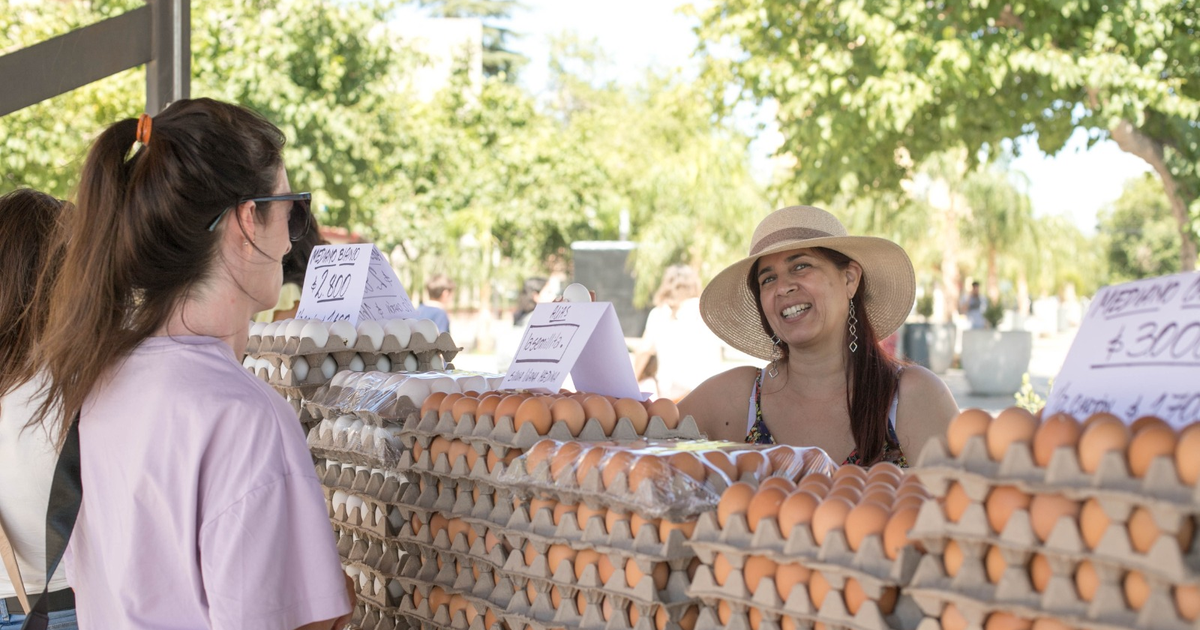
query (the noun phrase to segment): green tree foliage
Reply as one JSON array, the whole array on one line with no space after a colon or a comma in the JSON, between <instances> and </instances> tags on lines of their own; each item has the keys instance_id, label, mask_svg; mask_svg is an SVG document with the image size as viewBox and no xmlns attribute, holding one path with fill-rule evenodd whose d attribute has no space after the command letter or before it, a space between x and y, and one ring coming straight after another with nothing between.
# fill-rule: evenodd
<instances>
[{"instance_id":1,"label":"green tree foliage","mask_svg":"<svg viewBox=\"0 0 1200 630\"><path fill-rule=\"evenodd\" d=\"M1175 273L1180 270L1178 257L1179 235L1172 218L1170 204L1160 180L1148 174L1128 181L1121 196L1098 216L1100 238L1113 282L1120 282Z\"/></svg>"},{"instance_id":2,"label":"green tree foliage","mask_svg":"<svg viewBox=\"0 0 1200 630\"><path fill-rule=\"evenodd\" d=\"M983 168L972 173L965 182L963 193L971 211L965 223L965 233L982 251L987 263L987 280L986 289L990 300L995 303L1000 295L1000 256L1036 250L1037 241L1031 203L1027 195L1015 185L1013 179L1017 175L998 168ZM1036 264L1036 257L1026 257ZM1021 268L1028 269L1029 265L1024 263Z\"/></svg>"},{"instance_id":3,"label":"green tree foliage","mask_svg":"<svg viewBox=\"0 0 1200 630\"><path fill-rule=\"evenodd\" d=\"M457 18L462 17L475 17L483 19L483 67L485 76L502 78L510 82L515 82L517 71L529 61L525 56L512 50L510 41L521 36L505 26L500 25L513 17L513 13L526 8L519 0L418 0L421 6L430 8L433 16Z\"/></svg>"},{"instance_id":4,"label":"green tree foliage","mask_svg":"<svg viewBox=\"0 0 1200 630\"><path fill-rule=\"evenodd\" d=\"M708 74L721 98L731 85L742 97L778 101L778 119L786 140L780 151L796 158L791 185L801 199L829 200L847 192L860 195L897 190L928 155L964 146L971 161L983 154L1000 155L1003 140L1035 134L1041 150L1058 152L1076 129L1085 129L1092 141L1107 137L1151 164L1163 181L1181 239L1180 261L1186 270L1195 267L1200 156L1200 3L1177 0L1164 2L1053 0L951 2L918 0L724 0L700 12L700 52L710 60Z\"/></svg>"}]
</instances>

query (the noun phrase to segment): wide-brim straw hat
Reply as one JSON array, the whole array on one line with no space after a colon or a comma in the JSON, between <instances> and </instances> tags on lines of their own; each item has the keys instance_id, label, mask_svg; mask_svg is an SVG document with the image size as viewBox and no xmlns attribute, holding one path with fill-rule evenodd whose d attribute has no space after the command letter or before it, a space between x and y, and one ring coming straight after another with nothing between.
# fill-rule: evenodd
<instances>
[{"instance_id":1,"label":"wide-brim straw hat","mask_svg":"<svg viewBox=\"0 0 1200 630\"><path fill-rule=\"evenodd\" d=\"M703 319L714 333L733 347L761 359L772 360L773 345L762 325L756 298L747 282L750 270L758 259L766 255L797 249L822 247L837 251L858 262L862 267L866 290L860 300L879 339L883 339L899 328L910 312L915 299L915 274L910 258L900 246L884 238L848 235L844 226L835 216L821 209L807 206L793 206L774 211L762 220L754 232L748 256L724 269L706 287L701 297L700 306Z\"/></svg>"}]
</instances>

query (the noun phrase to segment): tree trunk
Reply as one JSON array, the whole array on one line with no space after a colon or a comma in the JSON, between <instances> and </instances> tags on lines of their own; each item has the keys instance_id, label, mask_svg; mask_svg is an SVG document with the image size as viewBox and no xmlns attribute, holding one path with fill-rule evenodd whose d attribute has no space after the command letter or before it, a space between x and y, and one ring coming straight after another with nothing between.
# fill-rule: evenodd
<instances>
[{"instance_id":1,"label":"tree trunk","mask_svg":"<svg viewBox=\"0 0 1200 630\"><path fill-rule=\"evenodd\" d=\"M1192 199L1185 198L1184 194L1165 163L1164 151L1162 143L1142 133L1129 121L1122 119L1110 132L1114 140L1121 149L1142 159L1152 166L1162 181L1176 222L1181 241L1181 271L1192 271L1196 269L1197 253L1197 244L1190 228L1190 220L1188 214L1188 207Z\"/></svg>"}]
</instances>

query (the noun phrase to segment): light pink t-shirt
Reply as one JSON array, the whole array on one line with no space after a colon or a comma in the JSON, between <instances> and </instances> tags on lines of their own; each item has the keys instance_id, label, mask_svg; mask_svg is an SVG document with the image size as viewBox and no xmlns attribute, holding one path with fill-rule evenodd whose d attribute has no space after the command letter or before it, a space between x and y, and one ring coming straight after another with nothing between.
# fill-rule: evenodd
<instances>
[{"instance_id":1,"label":"light pink t-shirt","mask_svg":"<svg viewBox=\"0 0 1200 630\"><path fill-rule=\"evenodd\" d=\"M207 336L146 339L85 402L80 425L83 501L67 554L68 579L75 590L80 628L292 630L308 623L339 617L350 610L343 574L322 494L301 427L290 407L279 395L240 366L227 344Z\"/></svg>"}]
</instances>

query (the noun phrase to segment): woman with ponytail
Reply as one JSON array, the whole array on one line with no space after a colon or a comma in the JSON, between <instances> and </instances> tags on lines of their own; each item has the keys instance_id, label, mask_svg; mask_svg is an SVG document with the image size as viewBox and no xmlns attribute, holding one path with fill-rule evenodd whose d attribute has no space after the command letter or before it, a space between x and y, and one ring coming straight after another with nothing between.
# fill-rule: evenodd
<instances>
[{"instance_id":1,"label":"woman with ponytail","mask_svg":"<svg viewBox=\"0 0 1200 630\"><path fill-rule=\"evenodd\" d=\"M78 191L77 208L66 221L62 266L52 288L42 350L49 382L41 419L77 418L83 497L67 554L67 577L75 589L80 626L96 628L248 628L285 630L340 627L347 622L351 604L312 461L294 412L278 394L239 366L252 315L276 304L282 280L282 260L307 226L307 194L292 193L282 159L283 135L275 126L247 109L207 99L177 101L157 116L123 120L105 130L89 150ZM67 443L69 421L58 439Z\"/></svg>"}]
</instances>

